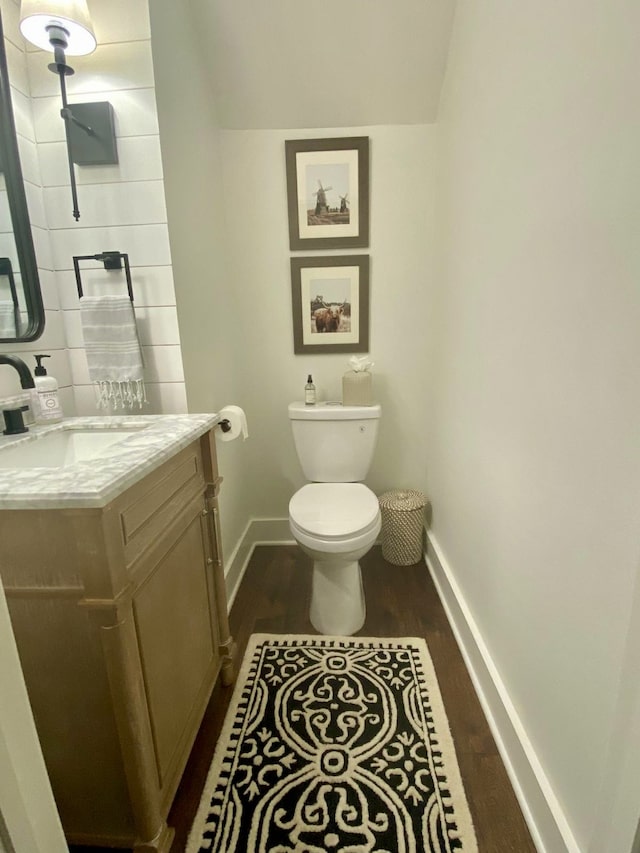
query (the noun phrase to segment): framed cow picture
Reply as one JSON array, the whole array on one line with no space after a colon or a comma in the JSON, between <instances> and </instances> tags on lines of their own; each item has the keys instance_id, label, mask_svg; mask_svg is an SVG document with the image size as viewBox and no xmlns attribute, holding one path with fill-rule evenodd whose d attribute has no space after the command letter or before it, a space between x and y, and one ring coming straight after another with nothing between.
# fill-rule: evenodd
<instances>
[{"instance_id":1,"label":"framed cow picture","mask_svg":"<svg viewBox=\"0 0 640 853\"><path fill-rule=\"evenodd\" d=\"M369 137L346 137L321 139L287 140L285 144L290 250L305 250L367 247L369 243Z\"/></svg>"},{"instance_id":2,"label":"framed cow picture","mask_svg":"<svg viewBox=\"0 0 640 853\"><path fill-rule=\"evenodd\" d=\"M369 255L352 255L348 256L296 257L291 258L291 274L294 354L352 352L368 352L369 344Z\"/></svg>"}]
</instances>

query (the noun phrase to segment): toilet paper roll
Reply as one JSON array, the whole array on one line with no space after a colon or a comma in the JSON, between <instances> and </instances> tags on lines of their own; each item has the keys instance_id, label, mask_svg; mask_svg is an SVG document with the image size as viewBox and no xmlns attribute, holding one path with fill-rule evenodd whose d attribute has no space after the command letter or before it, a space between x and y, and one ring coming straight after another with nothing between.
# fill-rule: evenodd
<instances>
[{"instance_id":1,"label":"toilet paper roll","mask_svg":"<svg viewBox=\"0 0 640 853\"><path fill-rule=\"evenodd\" d=\"M234 405L230 405L222 408L218 413L221 419L229 421L230 429L226 431L219 429L217 434L221 441L226 442L234 440L241 435L244 441L248 438L248 432L246 415L243 409Z\"/></svg>"}]
</instances>

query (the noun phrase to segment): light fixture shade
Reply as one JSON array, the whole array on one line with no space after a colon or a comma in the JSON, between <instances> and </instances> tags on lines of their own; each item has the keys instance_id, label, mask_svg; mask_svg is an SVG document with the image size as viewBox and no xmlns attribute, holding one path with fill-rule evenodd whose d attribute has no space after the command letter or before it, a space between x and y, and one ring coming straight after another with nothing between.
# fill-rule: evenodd
<instances>
[{"instance_id":1,"label":"light fixture shade","mask_svg":"<svg viewBox=\"0 0 640 853\"><path fill-rule=\"evenodd\" d=\"M75 56L89 54L95 50L96 40L87 5L86 0L22 0L20 15L20 31L27 40L43 50L52 51L53 49L49 41L49 35L46 28L51 24L58 25L68 32L68 45L65 49L66 55Z\"/></svg>"}]
</instances>

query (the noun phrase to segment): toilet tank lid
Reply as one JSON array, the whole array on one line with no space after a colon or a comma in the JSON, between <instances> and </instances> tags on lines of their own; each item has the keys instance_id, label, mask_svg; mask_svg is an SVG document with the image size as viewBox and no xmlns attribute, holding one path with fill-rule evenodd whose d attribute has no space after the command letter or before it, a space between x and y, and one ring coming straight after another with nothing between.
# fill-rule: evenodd
<instances>
[{"instance_id":1,"label":"toilet tank lid","mask_svg":"<svg viewBox=\"0 0 640 853\"><path fill-rule=\"evenodd\" d=\"M312 405L307 405L303 402L293 402L288 405L288 417L293 420L347 420L376 419L380 418L381 412L380 403L369 406L345 406L339 402L323 402Z\"/></svg>"}]
</instances>

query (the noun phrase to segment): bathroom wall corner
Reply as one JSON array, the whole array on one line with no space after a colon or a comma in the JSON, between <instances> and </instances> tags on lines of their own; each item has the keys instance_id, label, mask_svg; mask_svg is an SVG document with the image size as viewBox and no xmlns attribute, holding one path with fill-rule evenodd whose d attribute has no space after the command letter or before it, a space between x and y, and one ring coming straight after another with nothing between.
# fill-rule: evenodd
<instances>
[{"instance_id":1,"label":"bathroom wall corner","mask_svg":"<svg viewBox=\"0 0 640 853\"><path fill-rule=\"evenodd\" d=\"M287 519L258 519L252 518L248 522L233 551L226 562L225 577L227 593L228 608L230 611L243 578L254 549L258 545L295 544L290 531Z\"/></svg>"}]
</instances>

